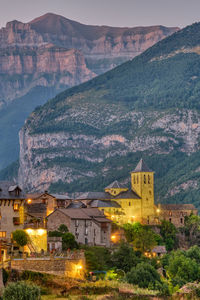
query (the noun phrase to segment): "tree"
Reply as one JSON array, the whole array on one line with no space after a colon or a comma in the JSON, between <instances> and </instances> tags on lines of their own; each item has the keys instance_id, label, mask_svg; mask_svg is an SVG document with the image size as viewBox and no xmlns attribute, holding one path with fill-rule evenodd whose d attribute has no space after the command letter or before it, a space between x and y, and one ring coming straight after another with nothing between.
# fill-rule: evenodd
<instances>
[{"instance_id":1,"label":"tree","mask_svg":"<svg viewBox=\"0 0 200 300\"><path fill-rule=\"evenodd\" d=\"M73 234L68 232L66 234L65 232L62 236L62 249L64 250L78 248L78 245Z\"/></svg>"},{"instance_id":2,"label":"tree","mask_svg":"<svg viewBox=\"0 0 200 300\"><path fill-rule=\"evenodd\" d=\"M132 247L129 244L122 242L119 247L116 251L114 251L111 257L112 265L117 269L121 269L125 272L126 272L130 271L132 267L136 266L140 261L139 257L137 257L135 252Z\"/></svg>"},{"instance_id":3,"label":"tree","mask_svg":"<svg viewBox=\"0 0 200 300\"><path fill-rule=\"evenodd\" d=\"M167 272L171 281L174 286L178 284L180 287L188 282L193 282L200 279L200 267L198 263L193 259L189 257L187 257L187 253L184 251L179 250L177 251L172 253L169 258L168 265L167 267L166 265Z\"/></svg>"},{"instance_id":4,"label":"tree","mask_svg":"<svg viewBox=\"0 0 200 300\"><path fill-rule=\"evenodd\" d=\"M5 289L3 295L3 300L39 300L41 299L40 294L40 290L37 286L24 283L25 282L19 282L15 283L10 283Z\"/></svg>"},{"instance_id":5,"label":"tree","mask_svg":"<svg viewBox=\"0 0 200 300\"><path fill-rule=\"evenodd\" d=\"M65 224L61 224L58 229L58 231L64 233L69 232L68 228Z\"/></svg>"},{"instance_id":6,"label":"tree","mask_svg":"<svg viewBox=\"0 0 200 300\"><path fill-rule=\"evenodd\" d=\"M23 253L24 251L24 246L27 245L29 238L26 232L22 230L17 230L13 232L13 240L17 242L16 243L19 245L17 246L23 247Z\"/></svg>"},{"instance_id":7,"label":"tree","mask_svg":"<svg viewBox=\"0 0 200 300\"><path fill-rule=\"evenodd\" d=\"M190 216L186 216L185 219L185 224L184 228L185 234L188 238L189 245L191 246L200 243L200 216L195 215L191 214Z\"/></svg>"},{"instance_id":8,"label":"tree","mask_svg":"<svg viewBox=\"0 0 200 300\"><path fill-rule=\"evenodd\" d=\"M160 228L160 233L163 238L163 240L166 246L166 248L168 251L172 250L176 247L177 243L177 238L176 236L177 230L175 226L173 224L166 220L162 220Z\"/></svg>"},{"instance_id":9,"label":"tree","mask_svg":"<svg viewBox=\"0 0 200 300\"><path fill-rule=\"evenodd\" d=\"M111 254L109 249L101 247L96 246L90 247L86 246L88 247L85 247L85 254L87 270L90 271L99 270L97 271L107 270L112 266L111 263Z\"/></svg>"},{"instance_id":10,"label":"tree","mask_svg":"<svg viewBox=\"0 0 200 300\"><path fill-rule=\"evenodd\" d=\"M147 263L143 262L131 269L132 270L128 273L127 274L127 281L132 284L135 284L142 288L147 288L150 286L155 289L157 284L161 284L161 281L160 276L153 266Z\"/></svg>"},{"instance_id":11,"label":"tree","mask_svg":"<svg viewBox=\"0 0 200 300\"><path fill-rule=\"evenodd\" d=\"M157 236L152 230L149 226L143 225L138 222L137 223L131 224L125 224L123 228L124 228L125 234L126 237L128 242L132 242L135 249L136 250L140 251L142 253L152 250L157 244L156 240L157 238Z\"/></svg>"}]
</instances>

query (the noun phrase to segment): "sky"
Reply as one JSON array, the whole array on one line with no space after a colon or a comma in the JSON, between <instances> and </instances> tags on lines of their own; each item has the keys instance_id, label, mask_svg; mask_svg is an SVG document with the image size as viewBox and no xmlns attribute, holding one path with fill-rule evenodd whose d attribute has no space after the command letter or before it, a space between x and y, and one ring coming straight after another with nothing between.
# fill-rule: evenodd
<instances>
[{"instance_id":1,"label":"sky","mask_svg":"<svg viewBox=\"0 0 200 300\"><path fill-rule=\"evenodd\" d=\"M181 27L181 28L200 20L200 0L0 0L0 27L5 26L8 21L17 20L24 22L28 22L31 20L48 12L55 13L84 24L97 25L105 25L125 27L146 26L154 25L175 26Z\"/></svg>"}]
</instances>

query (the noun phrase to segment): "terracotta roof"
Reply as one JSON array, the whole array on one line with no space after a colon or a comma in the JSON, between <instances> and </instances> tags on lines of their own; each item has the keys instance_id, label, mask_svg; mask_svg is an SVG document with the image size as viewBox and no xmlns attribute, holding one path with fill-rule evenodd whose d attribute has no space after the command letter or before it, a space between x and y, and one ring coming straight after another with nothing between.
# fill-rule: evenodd
<instances>
[{"instance_id":1,"label":"terracotta roof","mask_svg":"<svg viewBox=\"0 0 200 300\"><path fill-rule=\"evenodd\" d=\"M160 253L164 254L167 253L165 246L157 246L153 248L152 252L156 253Z\"/></svg>"},{"instance_id":2,"label":"terracotta roof","mask_svg":"<svg viewBox=\"0 0 200 300\"><path fill-rule=\"evenodd\" d=\"M192 204L161 204L160 206L161 210L196 210L195 206Z\"/></svg>"},{"instance_id":3,"label":"terracotta roof","mask_svg":"<svg viewBox=\"0 0 200 300\"><path fill-rule=\"evenodd\" d=\"M86 219L90 220L91 218L86 214L81 210L83 209L72 208L66 209L68 208L59 208L58 211L60 211L70 218L73 219Z\"/></svg>"},{"instance_id":4,"label":"terracotta roof","mask_svg":"<svg viewBox=\"0 0 200 300\"><path fill-rule=\"evenodd\" d=\"M104 189L108 189L115 188L121 189L125 189L126 187L120 183L116 180L116 181L113 182Z\"/></svg>"},{"instance_id":5,"label":"terracotta roof","mask_svg":"<svg viewBox=\"0 0 200 300\"><path fill-rule=\"evenodd\" d=\"M133 172L132 170L132 173L137 172L152 172L149 168L145 163L143 160L144 159L141 159L134 170Z\"/></svg>"},{"instance_id":6,"label":"terracotta roof","mask_svg":"<svg viewBox=\"0 0 200 300\"><path fill-rule=\"evenodd\" d=\"M25 195L19 186L13 182L7 181L0 181L0 199L19 199L21 200L26 198ZM14 193L16 189L19 189L19 195L18 195Z\"/></svg>"}]
</instances>

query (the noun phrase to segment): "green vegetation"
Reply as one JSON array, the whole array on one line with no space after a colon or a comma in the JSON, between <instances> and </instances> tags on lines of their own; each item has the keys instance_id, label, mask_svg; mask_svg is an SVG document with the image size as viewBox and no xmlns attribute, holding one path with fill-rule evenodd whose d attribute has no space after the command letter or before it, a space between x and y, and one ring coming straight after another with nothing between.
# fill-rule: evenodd
<instances>
[{"instance_id":1,"label":"green vegetation","mask_svg":"<svg viewBox=\"0 0 200 300\"><path fill-rule=\"evenodd\" d=\"M149 251L151 251L157 244L157 240L156 242L157 236L154 232L153 232L149 226L141 225L138 221L137 223L131 224L125 224L123 228L124 228L126 237L129 242L132 242L135 249L136 250L141 252L142 253Z\"/></svg>"},{"instance_id":2,"label":"green vegetation","mask_svg":"<svg viewBox=\"0 0 200 300\"><path fill-rule=\"evenodd\" d=\"M78 248L78 245L73 234L69 232L67 226L63 224L61 224L57 231L49 231L48 233L49 237L62 237L62 248L63 250L72 249Z\"/></svg>"},{"instance_id":3,"label":"green vegetation","mask_svg":"<svg viewBox=\"0 0 200 300\"><path fill-rule=\"evenodd\" d=\"M17 230L13 232L13 240L19 245L17 246L24 247L26 245L27 245L29 237L28 239L28 237L27 233L23 230Z\"/></svg>"},{"instance_id":4,"label":"green vegetation","mask_svg":"<svg viewBox=\"0 0 200 300\"><path fill-rule=\"evenodd\" d=\"M36 286L32 284L32 285L26 283L20 282L16 282L18 283L10 283L6 288L4 291L3 296L3 300L39 300L41 299L40 294L40 289Z\"/></svg>"}]
</instances>

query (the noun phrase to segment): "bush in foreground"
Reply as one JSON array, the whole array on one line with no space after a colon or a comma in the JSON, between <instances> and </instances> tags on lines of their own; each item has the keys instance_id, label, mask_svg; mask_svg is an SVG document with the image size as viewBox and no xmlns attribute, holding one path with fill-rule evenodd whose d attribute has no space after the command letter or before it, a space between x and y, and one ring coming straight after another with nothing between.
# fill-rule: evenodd
<instances>
[{"instance_id":1,"label":"bush in foreground","mask_svg":"<svg viewBox=\"0 0 200 300\"><path fill-rule=\"evenodd\" d=\"M23 282L18 282L16 283L10 283L5 289L3 295L3 300L39 300L41 299L40 294L40 290L37 286L33 285L30 285Z\"/></svg>"}]
</instances>

